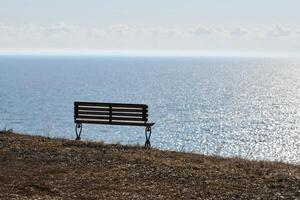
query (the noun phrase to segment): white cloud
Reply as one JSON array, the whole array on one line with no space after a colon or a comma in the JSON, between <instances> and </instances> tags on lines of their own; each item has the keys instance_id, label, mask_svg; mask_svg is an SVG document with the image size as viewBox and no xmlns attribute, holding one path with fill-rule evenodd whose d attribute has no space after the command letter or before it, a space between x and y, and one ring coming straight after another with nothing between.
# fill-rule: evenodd
<instances>
[{"instance_id":1,"label":"white cloud","mask_svg":"<svg viewBox=\"0 0 300 200\"><path fill-rule=\"evenodd\" d=\"M300 36L300 30L296 30L298 31L295 31L296 36Z\"/></svg>"},{"instance_id":2,"label":"white cloud","mask_svg":"<svg viewBox=\"0 0 300 200\"><path fill-rule=\"evenodd\" d=\"M232 30L231 33L232 36L241 37L247 35L248 33L246 30L239 28Z\"/></svg>"},{"instance_id":3,"label":"white cloud","mask_svg":"<svg viewBox=\"0 0 300 200\"><path fill-rule=\"evenodd\" d=\"M207 27L198 25L198 26L191 28L187 31L190 35L191 34L201 36L205 35L209 35L213 32Z\"/></svg>"},{"instance_id":4,"label":"white cloud","mask_svg":"<svg viewBox=\"0 0 300 200\"><path fill-rule=\"evenodd\" d=\"M134 26L127 24L115 24L104 27L75 25L58 22L44 25L26 24L18 26L12 25L0 24L0 49L36 48L71 49L158 49L163 50L167 49L190 50L216 50L220 51L225 50L251 50L255 51L258 49L269 50L294 49L300 44L297 35L300 35L299 29L291 30L278 26L268 29L261 27L243 27L208 25L201 25L176 27L172 26L158 27L153 26L149 27L138 26Z\"/></svg>"},{"instance_id":5,"label":"white cloud","mask_svg":"<svg viewBox=\"0 0 300 200\"><path fill-rule=\"evenodd\" d=\"M57 36L70 35L77 34L81 32L82 32L82 28L80 26L70 25L62 23L53 23L51 24L42 26L31 24L24 25L20 26L16 26L0 25L0 37L4 35L8 35L12 38L17 37L26 38L30 37L33 38L38 36L41 37L45 37L44 39L48 39L46 37Z\"/></svg>"},{"instance_id":6,"label":"white cloud","mask_svg":"<svg viewBox=\"0 0 300 200\"><path fill-rule=\"evenodd\" d=\"M141 31L139 29L133 26L132 26L125 24L119 24L117 25L112 25L106 28L105 27L105 31L108 35L119 36L123 36L135 34L137 34Z\"/></svg>"},{"instance_id":7,"label":"white cloud","mask_svg":"<svg viewBox=\"0 0 300 200\"><path fill-rule=\"evenodd\" d=\"M268 30L267 32L267 36L276 37L282 37L289 36L291 33L291 31L284 28L278 25L273 28Z\"/></svg>"},{"instance_id":8,"label":"white cloud","mask_svg":"<svg viewBox=\"0 0 300 200\"><path fill-rule=\"evenodd\" d=\"M181 31L181 30L173 28L149 28L151 29L147 29L142 32L147 35L149 37L159 37L166 38L180 36L182 34Z\"/></svg>"},{"instance_id":9,"label":"white cloud","mask_svg":"<svg viewBox=\"0 0 300 200\"><path fill-rule=\"evenodd\" d=\"M0 24L0 37L4 35L13 37L20 36L20 37L24 36L29 37L34 35L33 40L35 36L44 37L45 41L47 37L66 38L70 38L79 37L83 39L91 38L92 39L108 38L115 39L113 38L132 37L139 36L148 38L151 37L161 38L176 37L180 37L185 38L193 36L216 36L214 37L229 35L227 36L238 37L247 35L247 31L243 29L239 28L233 29L234 30L224 28L216 27L214 28L202 25L198 25L193 27L182 28L164 27L142 27L144 28L129 25L127 24L120 24L112 25L105 27L95 27L74 25L63 23L52 23L50 24L41 26L32 24L30 24L19 26L11 26Z\"/></svg>"},{"instance_id":10,"label":"white cloud","mask_svg":"<svg viewBox=\"0 0 300 200\"><path fill-rule=\"evenodd\" d=\"M47 26L38 27L40 28L40 31L45 31L49 33L55 33L53 34L60 33L73 33L78 31L79 29L80 31L80 27L74 25L70 25L63 23L55 23L51 24Z\"/></svg>"},{"instance_id":11,"label":"white cloud","mask_svg":"<svg viewBox=\"0 0 300 200\"><path fill-rule=\"evenodd\" d=\"M4 24L0 24L0 37L3 36L12 35L16 33L20 32L24 29L20 27L10 26Z\"/></svg>"}]
</instances>

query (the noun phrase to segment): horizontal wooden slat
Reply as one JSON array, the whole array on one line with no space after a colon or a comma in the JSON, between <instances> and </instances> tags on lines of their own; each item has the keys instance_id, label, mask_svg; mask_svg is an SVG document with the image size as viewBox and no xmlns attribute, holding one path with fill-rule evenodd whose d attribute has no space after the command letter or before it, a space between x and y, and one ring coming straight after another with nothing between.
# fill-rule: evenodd
<instances>
[{"instance_id":1,"label":"horizontal wooden slat","mask_svg":"<svg viewBox=\"0 0 300 200\"><path fill-rule=\"evenodd\" d=\"M110 123L147 123L145 121L133 120L134 121L130 120L114 120Z\"/></svg>"},{"instance_id":2,"label":"horizontal wooden slat","mask_svg":"<svg viewBox=\"0 0 300 200\"><path fill-rule=\"evenodd\" d=\"M127 122L111 122L111 123L108 121L100 121L84 120L75 120L75 123L82 123L97 124L101 124L116 125L121 125L136 126L146 126L147 124L143 122L139 123Z\"/></svg>"},{"instance_id":3,"label":"horizontal wooden slat","mask_svg":"<svg viewBox=\"0 0 300 200\"><path fill-rule=\"evenodd\" d=\"M131 116L142 117L146 116L144 117L148 117L148 114L142 114L136 113L132 113L118 112L112 112L112 116Z\"/></svg>"},{"instance_id":4,"label":"horizontal wooden slat","mask_svg":"<svg viewBox=\"0 0 300 200\"><path fill-rule=\"evenodd\" d=\"M107 108L99 108L85 107L80 107L76 109L79 111L108 111L111 109Z\"/></svg>"},{"instance_id":5,"label":"horizontal wooden slat","mask_svg":"<svg viewBox=\"0 0 300 200\"><path fill-rule=\"evenodd\" d=\"M108 116L89 116L79 115L75 117L78 119L93 119L108 120L115 120L130 121L147 121L147 117L146 119L142 118L137 118L121 117L111 117L111 118Z\"/></svg>"},{"instance_id":6,"label":"horizontal wooden slat","mask_svg":"<svg viewBox=\"0 0 300 200\"><path fill-rule=\"evenodd\" d=\"M111 106L126 107L147 107L147 105L145 104L134 104L118 103L112 103L96 102L74 102L74 105L91 106Z\"/></svg>"},{"instance_id":7,"label":"horizontal wooden slat","mask_svg":"<svg viewBox=\"0 0 300 200\"><path fill-rule=\"evenodd\" d=\"M104 109L110 109L110 107L104 106L75 106L75 109L80 109L91 108Z\"/></svg>"},{"instance_id":8,"label":"horizontal wooden slat","mask_svg":"<svg viewBox=\"0 0 300 200\"><path fill-rule=\"evenodd\" d=\"M144 111L141 109L118 109L112 108L112 112L134 112L141 113Z\"/></svg>"},{"instance_id":9,"label":"horizontal wooden slat","mask_svg":"<svg viewBox=\"0 0 300 200\"><path fill-rule=\"evenodd\" d=\"M77 110L78 112L83 111L104 111L106 112L111 110L108 108L100 108L84 107L81 107L77 108ZM147 114L147 110L137 109L118 109L112 108L112 112L125 112L132 113L130 112L141 113L146 112ZM76 112L76 107L75 110Z\"/></svg>"},{"instance_id":10,"label":"horizontal wooden slat","mask_svg":"<svg viewBox=\"0 0 300 200\"><path fill-rule=\"evenodd\" d=\"M79 119L100 119L103 120L101 119L108 120L109 120L109 116L87 116L77 115L76 118Z\"/></svg>"},{"instance_id":11,"label":"horizontal wooden slat","mask_svg":"<svg viewBox=\"0 0 300 200\"><path fill-rule=\"evenodd\" d=\"M93 115L107 115L111 114L108 112L95 112L91 111L91 112L82 111L78 111L77 114Z\"/></svg>"},{"instance_id":12,"label":"horizontal wooden slat","mask_svg":"<svg viewBox=\"0 0 300 200\"><path fill-rule=\"evenodd\" d=\"M137 107L118 107L110 106L112 107L98 106L76 106L73 108L78 109L102 109L107 110L105 109L121 110L136 110L138 111L147 110L147 108Z\"/></svg>"},{"instance_id":13,"label":"horizontal wooden slat","mask_svg":"<svg viewBox=\"0 0 300 200\"><path fill-rule=\"evenodd\" d=\"M112 116L127 116L142 117L148 117L148 114L132 113L115 112L112 112ZM108 112L93 112L79 111L78 110L77 115L90 115L95 116L93 115L100 116L104 116L102 115L106 116L108 115L109 117L110 113Z\"/></svg>"},{"instance_id":14,"label":"horizontal wooden slat","mask_svg":"<svg viewBox=\"0 0 300 200\"><path fill-rule=\"evenodd\" d=\"M124 107L118 106L111 106L113 110L114 109L137 109L139 110L148 109L143 107L137 107L139 106L135 107L131 107L123 106Z\"/></svg>"},{"instance_id":15,"label":"horizontal wooden slat","mask_svg":"<svg viewBox=\"0 0 300 200\"><path fill-rule=\"evenodd\" d=\"M75 120L75 123L84 123L99 124L107 124L111 123L107 120L96 120L82 119L79 119Z\"/></svg>"},{"instance_id":16,"label":"horizontal wooden slat","mask_svg":"<svg viewBox=\"0 0 300 200\"><path fill-rule=\"evenodd\" d=\"M146 119L142 118L137 118L123 117L112 117L112 121L120 120L125 121L147 121L147 117Z\"/></svg>"}]
</instances>

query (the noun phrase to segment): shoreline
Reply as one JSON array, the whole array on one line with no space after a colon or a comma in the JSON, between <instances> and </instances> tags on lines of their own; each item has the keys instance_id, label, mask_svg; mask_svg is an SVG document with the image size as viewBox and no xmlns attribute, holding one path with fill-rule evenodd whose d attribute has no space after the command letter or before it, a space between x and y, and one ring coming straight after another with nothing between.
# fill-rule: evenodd
<instances>
[{"instance_id":1,"label":"shoreline","mask_svg":"<svg viewBox=\"0 0 300 200\"><path fill-rule=\"evenodd\" d=\"M225 158L217 156L208 156L192 153L168 151L153 149L146 149L141 146L127 146L116 144L105 144L101 142L76 142L72 140L52 138L48 138L40 136L24 135L7 131L0 131L0 183L0 199L70 199L74 198L115 199L249 199L275 199L282 198L295 199L300 196L300 165L269 161L252 161L239 158Z\"/></svg>"}]
</instances>

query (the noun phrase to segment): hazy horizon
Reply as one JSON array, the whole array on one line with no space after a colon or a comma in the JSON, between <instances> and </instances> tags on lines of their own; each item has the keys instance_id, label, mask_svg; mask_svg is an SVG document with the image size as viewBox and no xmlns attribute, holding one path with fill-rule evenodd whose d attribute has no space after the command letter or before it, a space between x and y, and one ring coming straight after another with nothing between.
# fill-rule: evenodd
<instances>
[{"instance_id":1,"label":"hazy horizon","mask_svg":"<svg viewBox=\"0 0 300 200\"><path fill-rule=\"evenodd\" d=\"M240 1L230 0L222 2L214 0L212 1L192 0L187 3L182 1L172 0L144 2L135 0L124 1L116 0L110 2L99 0L80 1L76 0L55 0L50 2L42 1L25 0L21 1L13 0L8 1L0 0L1 4L0 11L0 52L58 52L93 52L131 54L142 52L142 54L163 54L224 55L261 55L300 54L300 15L298 11L300 2L295 0L279 1L266 0L262 2L257 0L249 1Z\"/></svg>"},{"instance_id":2,"label":"hazy horizon","mask_svg":"<svg viewBox=\"0 0 300 200\"><path fill-rule=\"evenodd\" d=\"M275 52L241 52L243 53L237 52L191 52L181 51L183 52L177 51L81 51L59 50L43 50L39 51L37 50L33 51L29 50L15 51L0 51L0 56L107 56L136 57L188 57L229 57L262 58L300 58L300 53L279 52L273 53Z\"/></svg>"}]
</instances>

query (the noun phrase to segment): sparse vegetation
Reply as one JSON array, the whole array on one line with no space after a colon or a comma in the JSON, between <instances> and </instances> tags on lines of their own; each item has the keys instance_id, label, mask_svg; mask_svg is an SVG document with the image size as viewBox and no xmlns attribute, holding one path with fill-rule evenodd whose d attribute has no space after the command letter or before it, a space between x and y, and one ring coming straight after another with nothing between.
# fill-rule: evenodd
<instances>
[{"instance_id":1,"label":"sparse vegetation","mask_svg":"<svg viewBox=\"0 0 300 200\"><path fill-rule=\"evenodd\" d=\"M207 156L196 154L148 149L138 146L123 146L119 144L110 145L97 142L78 142L61 139L53 139L37 136L20 135L8 130L0 131L0 199L300 199L300 166L281 163L277 162L251 161L235 158L228 159L215 156Z\"/></svg>"},{"instance_id":2,"label":"sparse vegetation","mask_svg":"<svg viewBox=\"0 0 300 200\"><path fill-rule=\"evenodd\" d=\"M8 128L5 126L1 131L0 129L0 133L13 133L13 129L12 128Z\"/></svg>"}]
</instances>

